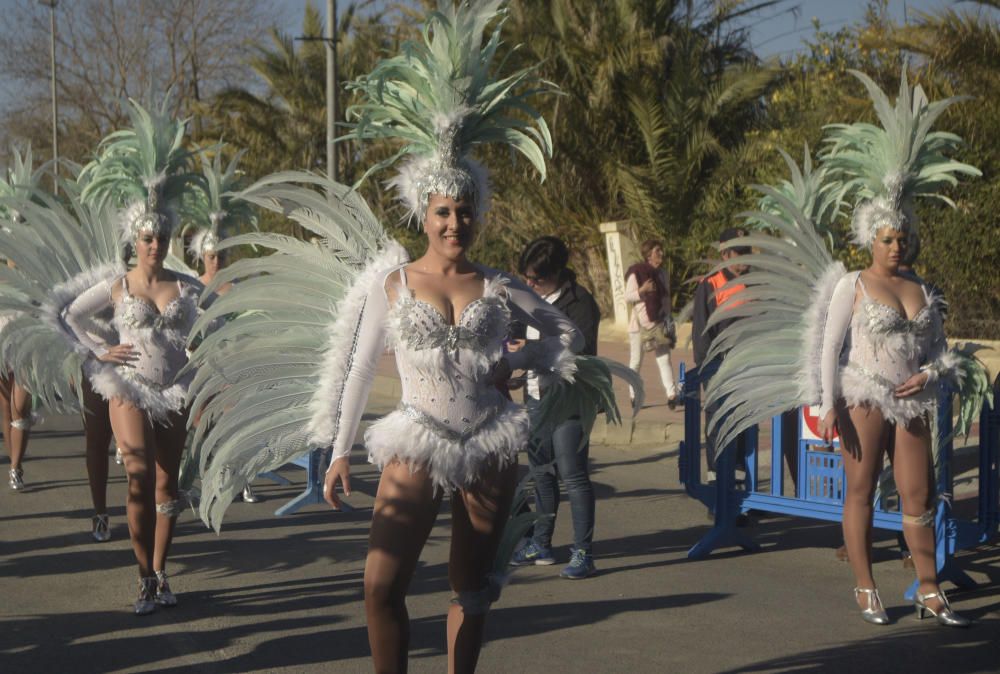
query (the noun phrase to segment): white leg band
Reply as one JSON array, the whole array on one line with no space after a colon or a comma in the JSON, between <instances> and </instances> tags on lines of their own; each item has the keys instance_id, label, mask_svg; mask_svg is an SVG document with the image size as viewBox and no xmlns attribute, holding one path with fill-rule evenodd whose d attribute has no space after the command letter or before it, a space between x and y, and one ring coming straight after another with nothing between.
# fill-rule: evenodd
<instances>
[{"instance_id":1,"label":"white leg band","mask_svg":"<svg viewBox=\"0 0 1000 674\"><path fill-rule=\"evenodd\" d=\"M178 516L181 512L183 508L183 502L177 499L162 503L156 503L156 513L172 517Z\"/></svg>"},{"instance_id":2,"label":"white leg band","mask_svg":"<svg viewBox=\"0 0 1000 674\"><path fill-rule=\"evenodd\" d=\"M919 516L914 516L903 514L902 519L903 523L927 527L931 527L934 525L936 516L936 509L931 508Z\"/></svg>"}]
</instances>

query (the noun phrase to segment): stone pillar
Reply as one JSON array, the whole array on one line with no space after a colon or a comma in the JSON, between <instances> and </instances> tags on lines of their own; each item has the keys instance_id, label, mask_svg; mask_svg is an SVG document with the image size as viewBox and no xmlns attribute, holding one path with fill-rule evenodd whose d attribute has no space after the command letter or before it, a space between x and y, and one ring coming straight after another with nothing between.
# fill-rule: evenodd
<instances>
[{"instance_id":1,"label":"stone pillar","mask_svg":"<svg viewBox=\"0 0 1000 674\"><path fill-rule=\"evenodd\" d=\"M634 240L631 224L627 221L614 221L599 224L600 232L604 235L607 253L609 273L609 280L615 316L615 327L627 331L629 316L629 309L628 304L625 300L625 280L624 275L629 266L641 260L641 256Z\"/></svg>"}]
</instances>

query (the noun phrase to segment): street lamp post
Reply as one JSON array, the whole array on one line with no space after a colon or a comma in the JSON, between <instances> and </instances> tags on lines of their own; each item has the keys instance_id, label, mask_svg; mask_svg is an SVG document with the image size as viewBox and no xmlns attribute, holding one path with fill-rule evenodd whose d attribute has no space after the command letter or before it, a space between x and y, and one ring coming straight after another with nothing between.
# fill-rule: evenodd
<instances>
[{"instance_id":1,"label":"street lamp post","mask_svg":"<svg viewBox=\"0 0 1000 674\"><path fill-rule=\"evenodd\" d=\"M58 112L56 66L55 37L56 26L55 21L55 9L59 0L39 0L40 4L50 7L50 56L51 66L50 77L52 112L52 142L53 164L53 193L58 194L58 168L59 164L58 143Z\"/></svg>"}]
</instances>

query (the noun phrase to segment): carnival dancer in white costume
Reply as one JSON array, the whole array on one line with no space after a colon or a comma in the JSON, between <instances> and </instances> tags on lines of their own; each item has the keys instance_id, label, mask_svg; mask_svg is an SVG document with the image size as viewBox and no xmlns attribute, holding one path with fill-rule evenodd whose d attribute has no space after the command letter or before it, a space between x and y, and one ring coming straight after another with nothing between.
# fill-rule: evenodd
<instances>
[{"instance_id":1,"label":"carnival dancer in white costume","mask_svg":"<svg viewBox=\"0 0 1000 674\"><path fill-rule=\"evenodd\" d=\"M65 338L59 314L60 308L99 279L123 274L125 270L118 226L112 209L82 204L79 193L82 186L74 182L60 181L61 199L39 190L9 202L20 214L27 226L15 228L0 235L0 254L15 265L9 272L18 281L0 284L0 303L17 308L17 316L0 335L3 359L32 393L42 408L61 413L82 413L85 436L88 479L95 512L92 531L93 539L103 542L110 539L110 524L106 508L106 490L108 471L108 447L112 435L107 406L94 391L81 369L87 354L75 349ZM94 320L101 339L113 344L115 337L109 314Z\"/></svg>"},{"instance_id":2,"label":"carnival dancer in white costume","mask_svg":"<svg viewBox=\"0 0 1000 674\"><path fill-rule=\"evenodd\" d=\"M83 367L94 390L108 401L112 428L125 459L128 487L127 513L132 544L139 565L140 591L134 608L137 615L150 613L158 605L171 606L177 602L167 582L166 561L177 516L182 508L177 489L178 469L185 438L185 398L189 378L177 378L188 359L185 345L198 313L198 299L203 287L199 280L163 269L177 210L185 190L199 189L197 177L189 172L190 154L184 147L184 123L171 118L165 107L150 112L131 101L132 128L112 134L103 141L96 160L83 169L83 198L98 204L112 204L120 208L121 238L134 248L137 264L131 271L98 279L60 310L66 334L88 358ZM99 338L101 328L92 318L111 310L114 344Z\"/></svg>"},{"instance_id":3,"label":"carnival dancer in white costume","mask_svg":"<svg viewBox=\"0 0 1000 674\"><path fill-rule=\"evenodd\" d=\"M24 489L22 462L24 458L33 421L31 393L24 386L6 359L0 362L0 414L2 418L2 433L10 461L9 476L9 487L16 492ZM0 205L0 215L5 223L3 229L8 235L26 226L16 201L28 199L39 181L40 171L32 171L32 153L29 145L23 157L16 149L12 150L12 164L8 171L8 182L0 181L0 199L5 200ZM0 316L0 344L6 338L5 328L20 314L10 311L1 311ZM8 269L15 266L15 261L8 257L5 262Z\"/></svg>"},{"instance_id":4,"label":"carnival dancer in white costume","mask_svg":"<svg viewBox=\"0 0 1000 674\"><path fill-rule=\"evenodd\" d=\"M239 196L289 216L318 237L318 245L272 234L248 234L220 242L220 248L251 242L277 251L267 258L238 261L218 274L208 290L237 277L243 280L205 312L198 327L226 313L239 315L205 340L191 358L198 371L192 386L192 404L211 419L194 433L202 475L201 513L206 522L218 527L223 511L250 477L316 447L333 447L325 488L328 501L338 506L337 482L349 493L349 455L374 377L376 363L387 344L394 349L404 392L398 409L373 424L364 438L370 460L382 470L375 506L365 576L366 609L375 668L380 671L406 670L408 631L405 594L445 490L451 494L453 532L449 575L455 596L447 618L450 671L473 671L479 652L485 615L500 588L490 572L514 489L516 453L528 443L529 418L495 388L513 369L534 368L549 380L573 377L574 351L582 347L583 337L564 316L511 276L470 262L466 256L489 201L486 171L468 155L475 144L502 141L524 154L544 177L544 156L552 150L548 129L527 98L552 88L527 69L497 81L491 71L504 13L499 0L455 4L442 0L428 19L423 42L407 45L403 55L382 62L371 75L351 85L365 96L350 137L358 139L396 138L406 143L394 159L409 156L394 182L409 212L424 226L429 251L413 264L385 232L356 192L310 173L288 173L263 179ZM535 346L505 357L503 345L512 317L537 328L543 337ZM318 185L323 194L295 183ZM495 22L489 41L482 33Z\"/></svg>"},{"instance_id":5,"label":"carnival dancer in white costume","mask_svg":"<svg viewBox=\"0 0 1000 674\"><path fill-rule=\"evenodd\" d=\"M207 287L225 266L228 252L217 249L221 240L248 227L257 229L257 218L253 207L247 202L233 197L232 193L245 186L237 166L245 151L239 151L223 169L221 148L216 148L215 156L210 159L206 152L201 153L202 171L204 190L190 191L183 207L184 216L193 224L188 251L195 263L204 272L197 277ZM249 482L244 487L241 498L246 503L256 503L261 500ZM233 280L214 287L214 295L223 296L233 287ZM192 412L195 425L200 421L200 410ZM197 275L197 271L192 270L192 275Z\"/></svg>"},{"instance_id":6,"label":"carnival dancer in white costume","mask_svg":"<svg viewBox=\"0 0 1000 674\"><path fill-rule=\"evenodd\" d=\"M854 202L852 229L855 242L872 250L872 265L863 271L846 273L843 265L834 261L802 207L780 191L764 187L768 208L752 215L782 236L753 235L732 241L733 246L754 246L758 251L739 260L751 268L740 280L748 286L741 298L744 305L730 309L746 317L723 332L718 349L728 349L723 365L708 387L706 401L720 401L720 413L712 422L720 436L719 449L725 448L739 432L780 412L805 404L820 404L824 438L828 440L838 431L847 480L843 520L844 536L857 584L854 595L866 621L876 624L889 623L871 574L872 499L888 437L895 443L895 476L902 502L904 533L915 562L919 583L916 605L918 617L929 611L942 625L963 626L970 622L953 612L937 582L933 526L935 497L931 466L930 416L934 413L939 380L946 379L961 393L963 407L957 430L965 431L989 386L981 363L946 347L940 302L926 288L897 275L899 260L914 227L913 197L928 196L951 202L938 191L957 182L954 174L979 175L975 168L946 158L959 142L954 135L929 130L935 119L954 99L929 103L920 86L910 89L904 72L895 106L865 74L854 72L871 94L882 129L870 124L836 125L830 128L829 147L823 163L825 178L843 182L832 191ZM812 288L812 294L802 293L803 285Z\"/></svg>"}]
</instances>

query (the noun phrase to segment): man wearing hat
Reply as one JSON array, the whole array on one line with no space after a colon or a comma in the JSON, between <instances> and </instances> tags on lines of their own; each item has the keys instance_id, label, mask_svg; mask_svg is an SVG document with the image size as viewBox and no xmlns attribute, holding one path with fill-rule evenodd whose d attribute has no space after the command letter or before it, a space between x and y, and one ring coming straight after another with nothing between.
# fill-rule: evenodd
<instances>
[{"instance_id":1,"label":"man wearing hat","mask_svg":"<svg viewBox=\"0 0 1000 674\"><path fill-rule=\"evenodd\" d=\"M722 320L706 329L709 318L716 311L726 311L740 304L739 293L745 289L745 285L736 283L728 285L731 281L747 271L747 265L733 265L703 278L697 286L693 302L693 317L692 336L694 348L694 361L698 368L709 365L705 360L713 341L736 317ZM747 235L746 229L737 227L731 227L724 230L719 237L720 244ZM752 252L749 246L730 247L722 251L722 260L728 260ZM715 471L713 444L713 437L706 436L706 455L709 471ZM706 406L706 429L714 410ZM716 360L725 356L717 356ZM744 460L740 456L739 463Z\"/></svg>"}]
</instances>

